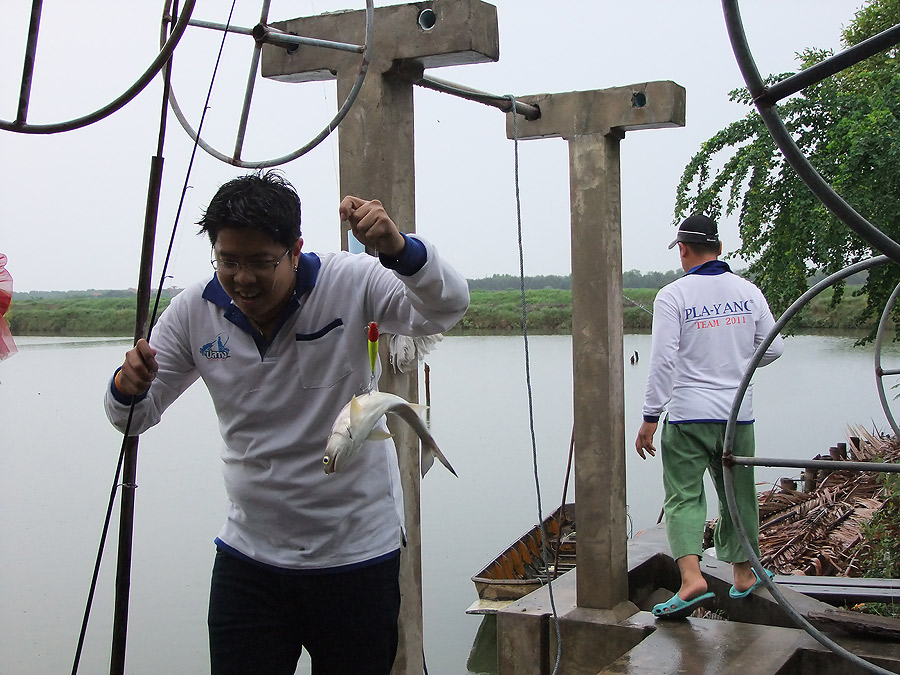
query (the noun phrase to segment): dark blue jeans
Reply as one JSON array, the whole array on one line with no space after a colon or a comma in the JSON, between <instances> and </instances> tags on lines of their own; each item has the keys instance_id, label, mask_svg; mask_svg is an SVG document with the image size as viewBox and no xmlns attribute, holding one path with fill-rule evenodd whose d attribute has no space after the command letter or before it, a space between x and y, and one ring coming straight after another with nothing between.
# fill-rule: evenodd
<instances>
[{"instance_id":1,"label":"dark blue jeans","mask_svg":"<svg viewBox=\"0 0 900 675\"><path fill-rule=\"evenodd\" d=\"M313 675L389 675L397 651L400 597L399 586L399 555L384 562L344 572L306 575L281 574L218 550L213 570L208 619L212 675L294 675L303 648L310 654Z\"/></svg>"}]
</instances>

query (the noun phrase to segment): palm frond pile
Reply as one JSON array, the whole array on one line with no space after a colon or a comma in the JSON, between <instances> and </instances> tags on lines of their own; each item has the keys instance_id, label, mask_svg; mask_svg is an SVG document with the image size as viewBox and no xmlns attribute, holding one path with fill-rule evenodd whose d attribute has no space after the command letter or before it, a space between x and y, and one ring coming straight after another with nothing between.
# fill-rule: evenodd
<instances>
[{"instance_id":1,"label":"palm frond pile","mask_svg":"<svg viewBox=\"0 0 900 675\"><path fill-rule=\"evenodd\" d=\"M879 472L838 470L818 472L814 489L807 491L775 486L759 495L760 519L760 559L763 565L779 574L846 576L860 576L856 562L867 546L862 529L882 507L888 496ZM859 429L851 429L851 447L847 459L862 462L894 462L900 460L900 445L894 437Z\"/></svg>"}]
</instances>

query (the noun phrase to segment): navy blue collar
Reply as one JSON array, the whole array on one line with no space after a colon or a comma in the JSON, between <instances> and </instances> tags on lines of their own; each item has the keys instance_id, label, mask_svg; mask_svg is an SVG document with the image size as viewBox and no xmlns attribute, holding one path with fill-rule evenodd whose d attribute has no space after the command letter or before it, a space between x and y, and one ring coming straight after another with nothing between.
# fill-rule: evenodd
<instances>
[{"instance_id":1,"label":"navy blue collar","mask_svg":"<svg viewBox=\"0 0 900 675\"><path fill-rule=\"evenodd\" d=\"M696 266L687 271L684 276L692 274L711 276L714 275L719 275L727 272L731 272L729 265L725 262L717 259L715 260L711 260Z\"/></svg>"},{"instance_id":2,"label":"navy blue collar","mask_svg":"<svg viewBox=\"0 0 900 675\"><path fill-rule=\"evenodd\" d=\"M289 316L300 307L300 299L315 287L321 264L320 258L315 253L301 253L298 258L294 293L279 315L272 333L272 338L284 324ZM224 309L224 318L254 337L261 352L264 353L265 342L247 318L233 302L219 282L218 275L214 275L205 288L202 294L204 299Z\"/></svg>"}]
</instances>

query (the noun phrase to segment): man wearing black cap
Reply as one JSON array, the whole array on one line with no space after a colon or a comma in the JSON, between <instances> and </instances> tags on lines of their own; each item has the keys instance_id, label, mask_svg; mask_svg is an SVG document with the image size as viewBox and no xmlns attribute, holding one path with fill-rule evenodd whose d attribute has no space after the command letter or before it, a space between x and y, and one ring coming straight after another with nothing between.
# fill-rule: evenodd
<instances>
[{"instance_id":1,"label":"man wearing black cap","mask_svg":"<svg viewBox=\"0 0 900 675\"><path fill-rule=\"evenodd\" d=\"M656 454L653 440L661 414L667 412L661 437L665 500L664 509L669 544L681 574L681 588L671 599L652 608L658 618L682 618L714 598L700 570L701 544L707 514L702 475L709 470L719 496L719 516L714 539L718 559L733 563L734 583L728 594L733 598L745 597L762 583L747 559L726 505L721 464L726 424L734 397L753 353L775 323L763 293L749 281L732 273L726 262L718 260L722 250L715 221L696 213L683 221L669 249L678 246L684 276L660 290L654 303L651 358L641 426L634 446L642 459ZM737 467L733 471L737 507L752 543L758 553L758 504L752 467ZM751 456L755 453L751 387L741 403L733 450L735 455ZM760 364L767 365L782 355L783 343L779 335L768 348Z\"/></svg>"}]
</instances>

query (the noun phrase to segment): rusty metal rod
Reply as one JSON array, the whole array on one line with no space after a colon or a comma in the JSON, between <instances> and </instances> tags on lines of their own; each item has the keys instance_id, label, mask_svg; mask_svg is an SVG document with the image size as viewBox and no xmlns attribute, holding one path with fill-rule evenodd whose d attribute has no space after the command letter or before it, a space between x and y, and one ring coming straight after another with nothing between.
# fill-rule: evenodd
<instances>
[{"instance_id":1,"label":"rusty metal rod","mask_svg":"<svg viewBox=\"0 0 900 675\"><path fill-rule=\"evenodd\" d=\"M255 40L287 48L295 48L301 45L319 47L355 53L363 53L365 49L364 45L340 42L295 35L288 33L262 23L252 28L233 26L228 27L220 23L191 19L188 24L195 27L254 36Z\"/></svg>"},{"instance_id":2,"label":"rusty metal rod","mask_svg":"<svg viewBox=\"0 0 900 675\"><path fill-rule=\"evenodd\" d=\"M513 104L509 96L504 96L492 94L437 78L423 75L421 77L413 79L412 84L436 91L467 99L497 108L507 113L513 111ZM526 120L532 121L541 118L540 107L515 100L515 113L524 116Z\"/></svg>"},{"instance_id":3,"label":"rusty metal rod","mask_svg":"<svg viewBox=\"0 0 900 675\"><path fill-rule=\"evenodd\" d=\"M739 465L796 468L812 468L819 469L865 471L892 473L900 473L900 463L880 463L856 461L824 460L797 460L780 458L748 457L732 455L723 459L723 463L728 462Z\"/></svg>"}]
</instances>

